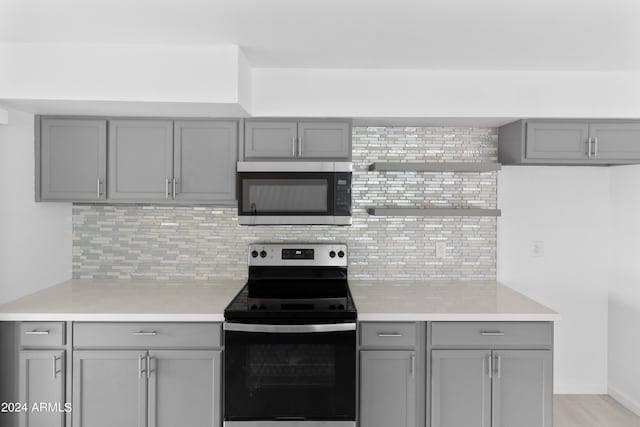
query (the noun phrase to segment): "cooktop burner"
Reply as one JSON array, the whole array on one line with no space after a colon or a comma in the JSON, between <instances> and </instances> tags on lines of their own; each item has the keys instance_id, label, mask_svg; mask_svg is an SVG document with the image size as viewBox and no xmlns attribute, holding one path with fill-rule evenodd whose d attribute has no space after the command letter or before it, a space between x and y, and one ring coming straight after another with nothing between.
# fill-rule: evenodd
<instances>
[{"instance_id":1,"label":"cooktop burner","mask_svg":"<svg viewBox=\"0 0 640 427\"><path fill-rule=\"evenodd\" d=\"M329 319L333 321L342 319L347 320L356 320L356 309L348 287L347 272L347 248L345 244L322 243L290 243L268 244L252 244L249 249L249 277L247 283L225 310L225 320L261 319L300 320Z\"/></svg>"}]
</instances>

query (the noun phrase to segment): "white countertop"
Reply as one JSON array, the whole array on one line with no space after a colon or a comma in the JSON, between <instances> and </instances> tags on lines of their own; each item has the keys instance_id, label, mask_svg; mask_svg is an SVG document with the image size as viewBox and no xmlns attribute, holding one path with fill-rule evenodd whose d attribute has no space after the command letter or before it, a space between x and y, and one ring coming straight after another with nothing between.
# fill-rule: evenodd
<instances>
[{"instance_id":1,"label":"white countertop","mask_svg":"<svg viewBox=\"0 0 640 427\"><path fill-rule=\"evenodd\" d=\"M0 321L169 321L173 322L224 321L223 310L244 284L244 281L155 281L133 280L70 280L0 306ZM358 321L549 321L559 320L559 315L550 309L503 285L495 282L387 282L350 280L350 287L358 312Z\"/></svg>"},{"instance_id":2,"label":"white countertop","mask_svg":"<svg viewBox=\"0 0 640 427\"><path fill-rule=\"evenodd\" d=\"M349 284L358 312L358 320L363 321L555 321L560 320L560 315L549 308L502 284L493 282L409 282L359 281L353 280Z\"/></svg>"}]
</instances>

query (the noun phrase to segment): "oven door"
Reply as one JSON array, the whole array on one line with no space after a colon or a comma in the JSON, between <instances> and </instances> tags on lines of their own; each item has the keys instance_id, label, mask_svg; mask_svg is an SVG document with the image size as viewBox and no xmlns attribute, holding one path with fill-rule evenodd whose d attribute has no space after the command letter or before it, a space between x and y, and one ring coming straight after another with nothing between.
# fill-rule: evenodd
<instances>
[{"instance_id":1,"label":"oven door","mask_svg":"<svg viewBox=\"0 0 640 427\"><path fill-rule=\"evenodd\" d=\"M268 325L236 323L225 323L224 393L225 421L257 421L261 420L282 421L355 421L356 399L356 323L308 325Z\"/></svg>"}]
</instances>

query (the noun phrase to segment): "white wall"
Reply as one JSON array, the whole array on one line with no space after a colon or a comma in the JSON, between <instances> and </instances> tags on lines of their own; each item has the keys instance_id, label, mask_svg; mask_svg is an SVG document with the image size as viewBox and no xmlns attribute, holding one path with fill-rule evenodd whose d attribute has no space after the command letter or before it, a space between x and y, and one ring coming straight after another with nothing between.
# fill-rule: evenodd
<instances>
[{"instance_id":1,"label":"white wall","mask_svg":"<svg viewBox=\"0 0 640 427\"><path fill-rule=\"evenodd\" d=\"M609 391L612 396L640 415L640 243L640 165L611 168L612 235L614 240L612 250L611 275L609 297Z\"/></svg>"},{"instance_id":2,"label":"white wall","mask_svg":"<svg viewBox=\"0 0 640 427\"><path fill-rule=\"evenodd\" d=\"M563 167L513 166L503 168L498 177L498 203L503 215L498 222L498 280L558 311L562 317L555 328L555 391L559 393L607 393L607 302L609 265L608 254L610 231L609 180L610 168L590 167ZM542 241L544 254L538 257L533 255L533 241Z\"/></svg>"},{"instance_id":3,"label":"white wall","mask_svg":"<svg viewBox=\"0 0 640 427\"><path fill-rule=\"evenodd\" d=\"M58 283L71 277L71 250L72 240L71 203L34 203L34 118L32 114L9 110L9 125L0 125L0 220L0 304Z\"/></svg>"}]
</instances>

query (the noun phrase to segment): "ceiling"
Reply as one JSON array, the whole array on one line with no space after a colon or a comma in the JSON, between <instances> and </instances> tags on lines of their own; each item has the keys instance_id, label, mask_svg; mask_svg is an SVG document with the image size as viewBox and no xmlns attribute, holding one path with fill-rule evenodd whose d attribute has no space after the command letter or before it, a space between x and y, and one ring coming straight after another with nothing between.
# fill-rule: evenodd
<instances>
[{"instance_id":1,"label":"ceiling","mask_svg":"<svg viewBox=\"0 0 640 427\"><path fill-rule=\"evenodd\" d=\"M64 43L240 45L253 67L444 69L527 70L563 70L640 71L640 0L55 0L0 0L0 42Z\"/></svg>"}]
</instances>

